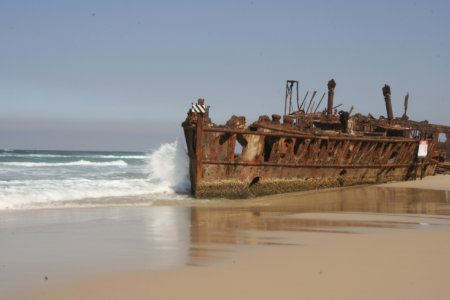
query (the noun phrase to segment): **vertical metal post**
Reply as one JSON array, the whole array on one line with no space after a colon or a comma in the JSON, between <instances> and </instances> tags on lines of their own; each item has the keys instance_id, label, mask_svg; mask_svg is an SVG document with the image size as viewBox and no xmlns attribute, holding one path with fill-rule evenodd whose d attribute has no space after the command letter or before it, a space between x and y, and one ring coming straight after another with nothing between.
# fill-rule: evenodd
<instances>
[{"instance_id":1,"label":"vertical metal post","mask_svg":"<svg viewBox=\"0 0 450 300\"><path fill-rule=\"evenodd\" d=\"M296 86L297 100L297 104L299 100L298 89L298 81L292 80L287 80L286 83L285 100L285 104L284 115L288 115L289 114L293 111L292 106L292 95L294 87L295 84Z\"/></svg>"},{"instance_id":2,"label":"vertical metal post","mask_svg":"<svg viewBox=\"0 0 450 300\"><path fill-rule=\"evenodd\" d=\"M328 94L327 113L327 117L330 118L331 118L333 107L334 94L334 90L336 86L336 82L332 78L328 83Z\"/></svg>"},{"instance_id":3,"label":"vertical metal post","mask_svg":"<svg viewBox=\"0 0 450 300\"><path fill-rule=\"evenodd\" d=\"M407 93L404 100L404 113L402 117L405 120L409 119L408 118L407 114L408 106L409 97L409 93Z\"/></svg>"},{"instance_id":4,"label":"vertical metal post","mask_svg":"<svg viewBox=\"0 0 450 300\"><path fill-rule=\"evenodd\" d=\"M385 85L382 89L385 100L387 115L387 116L389 123L393 120L393 114L391 98L391 93L390 86L386 84Z\"/></svg>"},{"instance_id":5,"label":"vertical metal post","mask_svg":"<svg viewBox=\"0 0 450 300\"><path fill-rule=\"evenodd\" d=\"M289 81L286 81L285 96L285 100L284 115L288 114L287 113L287 105L289 94Z\"/></svg>"},{"instance_id":6,"label":"vertical metal post","mask_svg":"<svg viewBox=\"0 0 450 300\"><path fill-rule=\"evenodd\" d=\"M195 186L197 189L197 186L200 182L202 178L203 159L204 149L203 135L204 121L204 114L202 113L197 113L196 136L196 159L195 182ZM198 99L198 104L204 105L204 100L202 99Z\"/></svg>"}]
</instances>

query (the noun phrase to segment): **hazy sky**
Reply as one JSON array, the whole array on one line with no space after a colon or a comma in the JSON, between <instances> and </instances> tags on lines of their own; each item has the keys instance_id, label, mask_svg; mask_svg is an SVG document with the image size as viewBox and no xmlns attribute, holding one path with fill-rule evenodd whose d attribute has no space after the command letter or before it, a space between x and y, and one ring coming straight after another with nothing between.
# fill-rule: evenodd
<instances>
[{"instance_id":1,"label":"hazy sky","mask_svg":"<svg viewBox=\"0 0 450 300\"><path fill-rule=\"evenodd\" d=\"M216 123L225 122L232 114L245 115L250 123L263 114L282 113L284 106L284 89L286 79L299 79L301 97L307 90L325 93L327 80L336 79L335 104L342 103L344 110L354 106L354 111L377 116L386 114L381 88L386 83L391 85L395 116L402 116L404 95L409 91L409 116L414 119L450 125L450 1L229 1L120 1L0 0L0 148L41 149L148 150L163 142L171 142L181 135L181 124L192 102L202 96L211 107L211 116Z\"/></svg>"}]
</instances>

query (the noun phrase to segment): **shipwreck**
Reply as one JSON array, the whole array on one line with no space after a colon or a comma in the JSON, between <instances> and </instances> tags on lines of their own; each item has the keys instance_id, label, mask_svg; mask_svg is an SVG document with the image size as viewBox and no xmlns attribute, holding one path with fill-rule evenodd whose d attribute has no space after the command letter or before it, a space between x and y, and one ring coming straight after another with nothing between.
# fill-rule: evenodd
<instances>
[{"instance_id":1,"label":"shipwreck","mask_svg":"<svg viewBox=\"0 0 450 300\"><path fill-rule=\"evenodd\" d=\"M336 83L333 79L328 82L328 94L326 108L322 111L317 111L326 93L316 104L314 100L317 92L304 96L301 103L298 91L298 81L291 80L287 81L283 116L276 114L269 116L263 115L255 122L247 124L244 116L233 116L223 125L217 125L212 122L209 115L209 108L201 98L189 110L186 119L182 124L184 131L189 159L189 170L192 194L198 198L244 198L256 196L305 190L397 181L411 180L434 174L439 163L445 162L446 153L437 147L439 136L444 135L448 141L450 130L448 126L431 124L426 121L419 122L410 120L407 114L409 94L405 98L405 110L402 117L395 118L392 109L390 86L385 85L382 89L386 107L387 116L375 118L371 115L352 114L353 106L349 111L337 110L340 105L334 106L334 94Z\"/></svg>"}]
</instances>

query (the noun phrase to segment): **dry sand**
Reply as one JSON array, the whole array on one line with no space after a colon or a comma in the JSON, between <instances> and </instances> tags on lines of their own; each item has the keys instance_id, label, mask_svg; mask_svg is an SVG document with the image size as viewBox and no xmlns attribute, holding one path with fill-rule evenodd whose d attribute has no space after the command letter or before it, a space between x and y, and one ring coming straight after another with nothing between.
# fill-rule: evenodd
<instances>
[{"instance_id":1,"label":"dry sand","mask_svg":"<svg viewBox=\"0 0 450 300\"><path fill-rule=\"evenodd\" d=\"M303 218L343 220L366 222L379 222L394 225L357 228L325 232L318 230L285 231L267 232L292 245L257 245L241 247L224 258L202 266L186 266L167 270L151 271L113 272L100 276L88 276L81 280L60 284L53 284L23 293L16 299L197 299L396 299L450 299L450 220L449 216L392 214L354 213L314 214L305 214ZM382 187L391 186L450 190L450 176L428 177L421 181L387 184Z\"/></svg>"}]
</instances>

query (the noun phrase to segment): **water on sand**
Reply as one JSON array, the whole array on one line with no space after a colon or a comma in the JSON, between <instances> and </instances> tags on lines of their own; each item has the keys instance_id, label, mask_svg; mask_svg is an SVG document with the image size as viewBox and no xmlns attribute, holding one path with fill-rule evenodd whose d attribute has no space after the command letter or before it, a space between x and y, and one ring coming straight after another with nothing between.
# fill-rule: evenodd
<instances>
[{"instance_id":1,"label":"water on sand","mask_svg":"<svg viewBox=\"0 0 450 300\"><path fill-rule=\"evenodd\" d=\"M247 245L291 244L290 241L275 233L286 231L303 231L353 233L375 228L410 228L450 226L447 216L450 216L450 196L448 191L427 190L370 186L263 197L245 201L208 200L204 201L155 201L152 206L139 206L0 211L0 243L2 247L0 258L0 290L12 291L18 288L13 282L26 282L31 286L38 286L50 279L54 282L64 281L85 274L123 270L143 270L202 264L211 258L225 255L226 251Z\"/></svg>"}]
</instances>

